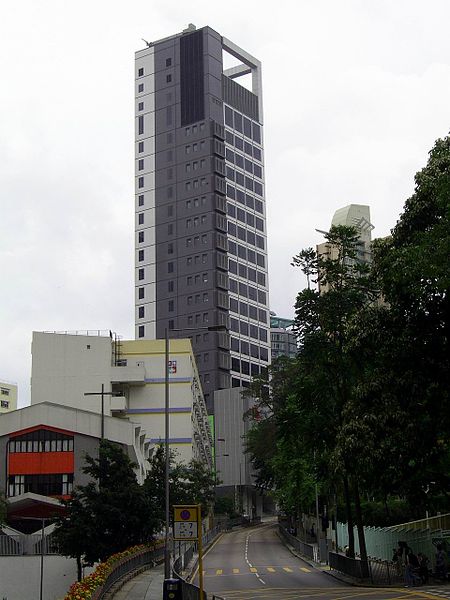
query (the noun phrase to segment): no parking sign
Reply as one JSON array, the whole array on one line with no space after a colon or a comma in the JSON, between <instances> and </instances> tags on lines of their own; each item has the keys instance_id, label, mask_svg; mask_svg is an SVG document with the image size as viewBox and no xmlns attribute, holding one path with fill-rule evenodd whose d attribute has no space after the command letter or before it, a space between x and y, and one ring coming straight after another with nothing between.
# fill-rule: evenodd
<instances>
[{"instance_id":1,"label":"no parking sign","mask_svg":"<svg viewBox=\"0 0 450 600\"><path fill-rule=\"evenodd\" d=\"M199 530L199 514L200 511L198 505L185 505L181 506L174 506L174 540L198 540Z\"/></svg>"}]
</instances>

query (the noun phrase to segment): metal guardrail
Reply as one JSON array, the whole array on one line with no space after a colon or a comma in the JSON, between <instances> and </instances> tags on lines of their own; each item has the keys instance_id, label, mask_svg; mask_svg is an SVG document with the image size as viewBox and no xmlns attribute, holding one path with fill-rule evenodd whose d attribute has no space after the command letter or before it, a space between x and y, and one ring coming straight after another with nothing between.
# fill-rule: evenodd
<instances>
[{"instance_id":1,"label":"metal guardrail","mask_svg":"<svg viewBox=\"0 0 450 600\"><path fill-rule=\"evenodd\" d=\"M344 555L333 552L329 552L329 564L330 568L341 572L353 578L360 580L364 578L363 575L362 564L360 560L355 558L350 558Z\"/></svg>"},{"instance_id":2,"label":"metal guardrail","mask_svg":"<svg viewBox=\"0 0 450 600\"><path fill-rule=\"evenodd\" d=\"M306 557L312 560L315 560L314 546L311 545L299 539L286 531L286 529L279 523L279 530L280 534L285 541L293 547L301 554Z\"/></svg>"},{"instance_id":3,"label":"metal guardrail","mask_svg":"<svg viewBox=\"0 0 450 600\"><path fill-rule=\"evenodd\" d=\"M41 534L18 534L16 535L0 534L0 556L8 556L41 555L42 547L42 538ZM44 536L44 555L55 555L60 553L54 541L53 533L48 535Z\"/></svg>"},{"instance_id":4,"label":"metal guardrail","mask_svg":"<svg viewBox=\"0 0 450 600\"><path fill-rule=\"evenodd\" d=\"M200 591L198 587L191 583L188 583L184 578L182 574L184 570L192 559L197 549L197 542L189 546L175 561L173 565L173 573L181 582L182 588L183 600L200 600ZM223 529L219 526L210 530L203 536L202 541L204 547L214 540L221 531ZM203 600L223 600L222 598L216 595L208 596L205 591L203 594Z\"/></svg>"},{"instance_id":5,"label":"metal guardrail","mask_svg":"<svg viewBox=\"0 0 450 600\"><path fill-rule=\"evenodd\" d=\"M369 558L367 564L367 568L364 570L364 563L358 558L350 558L334 552L329 552L329 562L330 568L338 571L350 577L360 581L369 581L373 584L382 585L402 584L404 581L404 566L400 564L395 564L391 561Z\"/></svg>"},{"instance_id":6,"label":"metal guardrail","mask_svg":"<svg viewBox=\"0 0 450 600\"><path fill-rule=\"evenodd\" d=\"M125 558L117 564L107 578L104 584L93 593L92 600L103 600L116 582L128 574L144 566L151 564L164 556L164 546L155 550L150 550L144 551L129 558Z\"/></svg>"},{"instance_id":7,"label":"metal guardrail","mask_svg":"<svg viewBox=\"0 0 450 600\"><path fill-rule=\"evenodd\" d=\"M373 559L369 559L369 570L371 582L375 584L382 585L403 584L405 580L404 571L404 567L400 564L395 564L390 561Z\"/></svg>"}]
</instances>

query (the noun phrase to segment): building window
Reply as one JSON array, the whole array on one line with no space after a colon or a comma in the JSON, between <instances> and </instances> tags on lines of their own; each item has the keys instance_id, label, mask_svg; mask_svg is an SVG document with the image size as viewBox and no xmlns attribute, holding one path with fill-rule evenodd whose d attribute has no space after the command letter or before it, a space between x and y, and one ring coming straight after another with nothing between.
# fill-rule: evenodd
<instances>
[{"instance_id":1,"label":"building window","mask_svg":"<svg viewBox=\"0 0 450 600\"><path fill-rule=\"evenodd\" d=\"M167 58L166 61L166 67L170 67L172 64L172 60L171 58Z\"/></svg>"},{"instance_id":2,"label":"building window","mask_svg":"<svg viewBox=\"0 0 450 600\"><path fill-rule=\"evenodd\" d=\"M138 328L138 336L139 338L143 338L145 334L145 329L144 325L140 325Z\"/></svg>"},{"instance_id":3,"label":"building window","mask_svg":"<svg viewBox=\"0 0 450 600\"><path fill-rule=\"evenodd\" d=\"M170 74L169 73L166 77L166 82L169 83L172 81L172 75Z\"/></svg>"},{"instance_id":4,"label":"building window","mask_svg":"<svg viewBox=\"0 0 450 600\"><path fill-rule=\"evenodd\" d=\"M144 133L144 118L143 116L139 116L138 121L138 134L141 135Z\"/></svg>"},{"instance_id":5,"label":"building window","mask_svg":"<svg viewBox=\"0 0 450 600\"><path fill-rule=\"evenodd\" d=\"M144 91L144 84L142 83L138 85L138 92L140 93Z\"/></svg>"},{"instance_id":6,"label":"building window","mask_svg":"<svg viewBox=\"0 0 450 600\"><path fill-rule=\"evenodd\" d=\"M139 177L138 180L138 186L139 188L143 188L144 186L144 177Z\"/></svg>"},{"instance_id":7,"label":"building window","mask_svg":"<svg viewBox=\"0 0 450 600\"><path fill-rule=\"evenodd\" d=\"M138 110L140 111L144 110L144 104L143 102L139 102L138 105Z\"/></svg>"},{"instance_id":8,"label":"building window","mask_svg":"<svg viewBox=\"0 0 450 600\"><path fill-rule=\"evenodd\" d=\"M174 310L174 302L173 300L169 300L168 305L168 310L169 312L173 312Z\"/></svg>"},{"instance_id":9,"label":"building window","mask_svg":"<svg viewBox=\"0 0 450 600\"><path fill-rule=\"evenodd\" d=\"M169 293L174 292L174 282L175 281L171 280L169 281L168 282L168 291Z\"/></svg>"},{"instance_id":10,"label":"building window","mask_svg":"<svg viewBox=\"0 0 450 600\"><path fill-rule=\"evenodd\" d=\"M139 68L138 71L138 76L140 77L144 75L144 68Z\"/></svg>"},{"instance_id":11,"label":"building window","mask_svg":"<svg viewBox=\"0 0 450 600\"><path fill-rule=\"evenodd\" d=\"M168 322L168 326L169 330L173 330L175 326L174 321L175 320L169 320Z\"/></svg>"},{"instance_id":12,"label":"building window","mask_svg":"<svg viewBox=\"0 0 450 600\"><path fill-rule=\"evenodd\" d=\"M144 151L144 142L139 142L138 145L138 152L141 153Z\"/></svg>"},{"instance_id":13,"label":"building window","mask_svg":"<svg viewBox=\"0 0 450 600\"><path fill-rule=\"evenodd\" d=\"M144 250L139 250L138 255L138 259L139 261L143 261L144 259Z\"/></svg>"},{"instance_id":14,"label":"building window","mask_svg":"<svg viewBox=\"0 0 450 600\"><path fill-rule=\"evenodd\" d=\"M138 216L138 224L140 225L144 224L144 213L139 213Z\"/></svg>"},{"instance_id":15,"label":"building window","mask_svg":"<svg viewBox=\"0 0 450 600\"><path fill-rule=\"evenodd\" d=\"M139 299L143 299L144 297L144 289L145 288L142 287L138 288L138 297Z\"/></svg>"},{"instance_id":16,"label":"building window","mask_svg":"<svg viewBox=\"0 0 450 600\"><path fill-rule=\"evenodd\" d=\"M145 314L145 310L143 306L139 306L141 307L138 307L138 317L140 318L144 318Z\"/></svg>"},{"instance_id":17,"label":"building window","mask_svg":"<svg viewBox=\"0 0 450 600\"><path fill-rule=\"evenodd\" d=\"M138 204L139 206L143 206L144 204L144 195L139 195L138 198Z\"/></svg>"},{"instance_id":18,"label":"building window","mask_svg":"<svg viewBox=\"0 0 450 600\"><path fill-rule=\"evenodd\" d=\"M172 262L168 262L168 273L173 273L174 271L174 263Z\"/></svg>"},{"instance_id":19,"label":"building window","mask_svg":"<svg viewBox=\"0 0 450 600\"><path fill-rule=\"evenodd\" d=\"M138 162L138 170L144 170L144 160L142 159L141 158Z\"/></svg>"},{"instance_id":20,"label":"building window","mask_svg":"<svg viewBox=\"0 0 450 600\"><path fill-rule=\"evenodd\" d=\"M144 278L144 269L142 268L138 270L138 278L139 280L143 280Z\"/></svg>"},{"instance_id":21,"label":"building window","mask_svg":"<svg viewBox=\"0 0 450 600\"><path fill-rule=\"evenodd\" d=\"M144 231L139 231L138 234L138 242L140 243L144 242Z\"/></svg>"}]
</instances>

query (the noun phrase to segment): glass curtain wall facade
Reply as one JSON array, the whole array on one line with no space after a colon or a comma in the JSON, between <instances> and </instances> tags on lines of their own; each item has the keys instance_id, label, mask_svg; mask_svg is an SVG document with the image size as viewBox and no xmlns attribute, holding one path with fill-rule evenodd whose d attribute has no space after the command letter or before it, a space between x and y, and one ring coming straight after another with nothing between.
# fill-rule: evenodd
<instances>
[{"instance_id":1,"label":"glass curtain wall facade","mask_svg":"<svg viewBox=\"0 0 450 600\"><path fill-rule=\"evenodd\" d=\"M169 337L191 337L208 410L212 411L212 394L216 390L245 384L270 361L266 228L264 186L261 80L260 62L208 27L197 30L191 25L185 32L150 44L147 48L136 53L135 76L136 124L135 225L135 298L136 338L164 338L166 328L173 331ZM223 51L242 61L239 66L223 70ZM234 81L247 73L252 75L252 92ZM224 325L229 332L208 331L207 327Z\"/></svg>"}]
</instances>

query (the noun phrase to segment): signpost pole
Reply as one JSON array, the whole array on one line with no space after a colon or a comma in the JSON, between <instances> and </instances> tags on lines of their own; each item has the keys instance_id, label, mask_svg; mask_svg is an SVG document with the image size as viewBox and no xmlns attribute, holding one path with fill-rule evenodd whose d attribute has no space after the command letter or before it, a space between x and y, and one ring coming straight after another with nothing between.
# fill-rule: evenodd
<instances>
[{"instance_id":1,"label":"signpost pole","mask_svg":"<svg viewBox=\"0 0 450 600\"><path fill-rule=\"evenodd\" d=\"M202 536L202 522L201 507L200 503L197 507L197 512L198 534L198 550L199 572L199 588L200 592L199 596L200 600L204 600L203 589L203 559Z\"/></svg>"}]
</instances>

